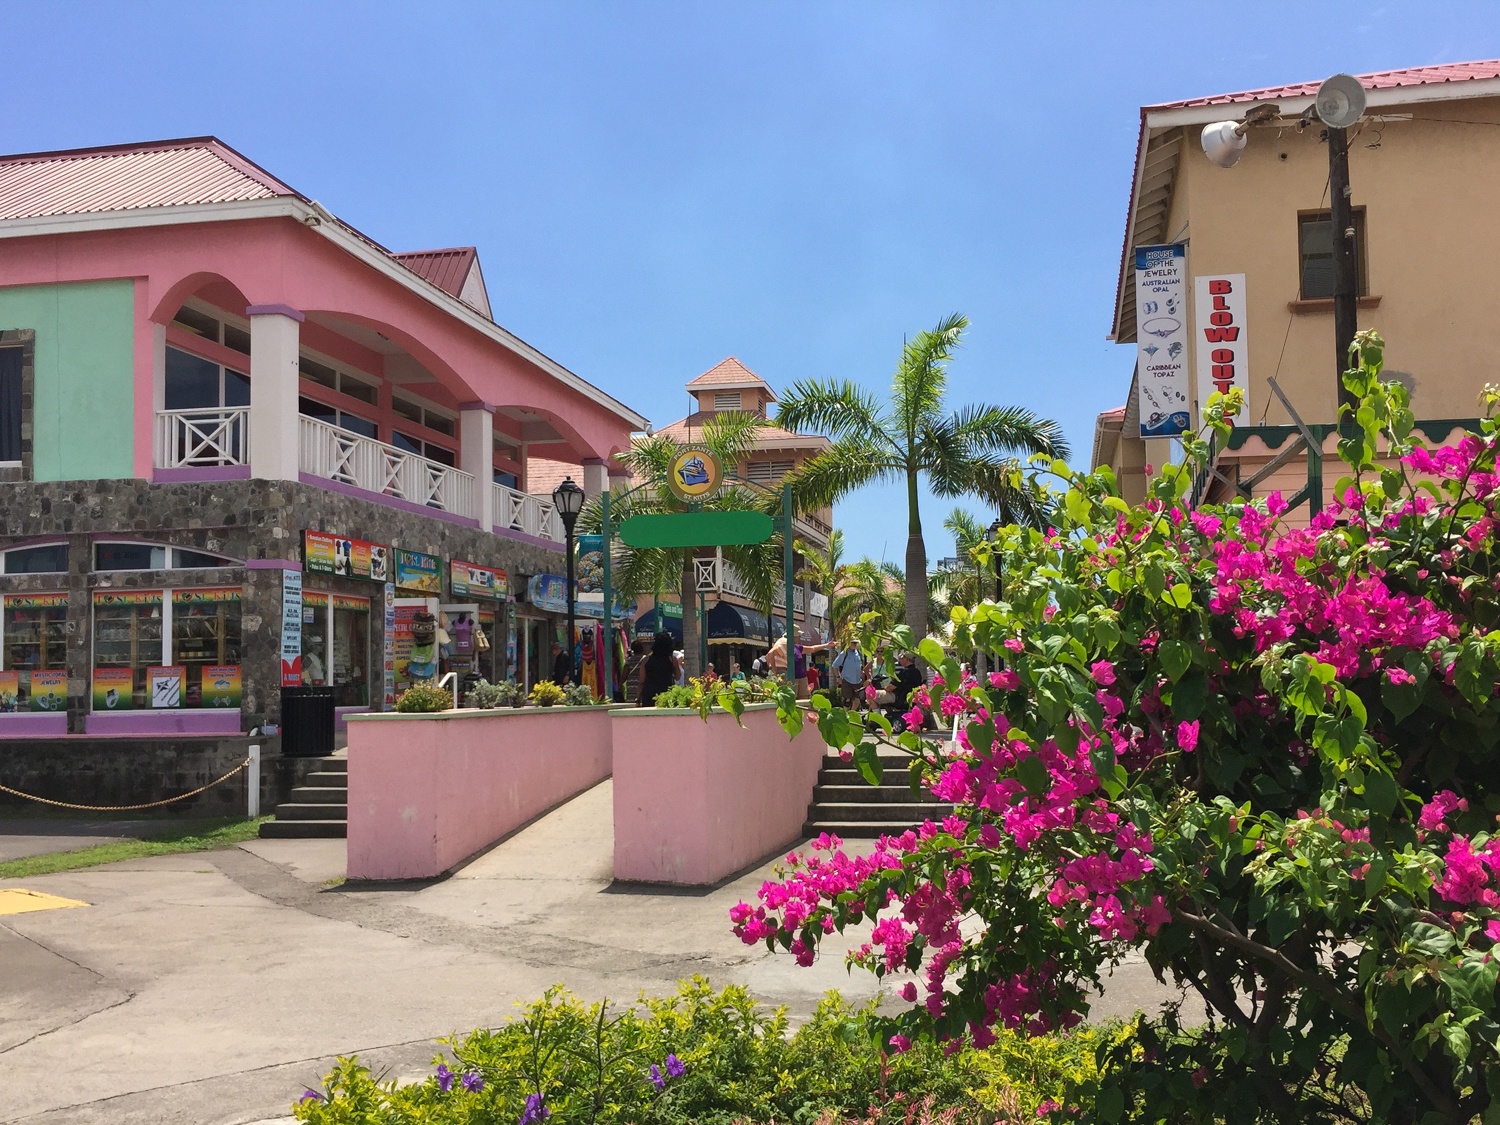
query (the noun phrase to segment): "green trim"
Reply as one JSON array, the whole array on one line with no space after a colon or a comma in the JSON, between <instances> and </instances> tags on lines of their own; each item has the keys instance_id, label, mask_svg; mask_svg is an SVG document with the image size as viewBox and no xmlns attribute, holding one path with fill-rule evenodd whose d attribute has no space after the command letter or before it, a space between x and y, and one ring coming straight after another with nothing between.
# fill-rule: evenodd
<instances>
[{"instance_id":1,"label":"green trim","mask_svg":"<svg viewBox=\"0 0 1500 1125\"><path fill-rule=\"evenodd\" d=\"M1277 425L1273 426L1235 427L1228 436L1227 448L1233 450L1242 448L1252 437L1259 437L1270 450L1279 449L1287 440L1299 436L1300 432L1294 425ZM1417 420L1413 427L1421 432L1430 441L1443 441L1456 429L1477 431L1481 420L1477 418ZM1333 425L1320 424L1307 427L1317 436L1325 437L1336 429Z\"/></svg>"}]
</instances>

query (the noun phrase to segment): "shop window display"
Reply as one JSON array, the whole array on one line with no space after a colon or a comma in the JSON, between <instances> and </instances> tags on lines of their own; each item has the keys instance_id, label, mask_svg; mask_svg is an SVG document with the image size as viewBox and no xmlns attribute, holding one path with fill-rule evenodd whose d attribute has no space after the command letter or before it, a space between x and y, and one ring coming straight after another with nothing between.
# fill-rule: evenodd
<instances>
[{"instance_id":1,"label":"shop window display","mask_svg":"<svg viewBox=\"0 0 1500 1125\"><path fill-rule=\"evenodd\" d=\"M170 665L185 668L184 707L221 707L239 704L238 691L242 658L241 633L241 590L235 589L175 590L172 595L172 649Z\"/></svg>"},{"instance_id":2,"label":"shop window display","mask_svg":"<svg viewBox=\"0 0 1500 1125\"><path fill-rule=\"evenodd\" d=\"M94 596L93 677L95 711L128 710L148 707L147 669L163 664L163 591L120 590L96 592Z\"/></svg>"},{"instance_id":3,"label":"shop window display","mask_svg":"<svg viewBox=\"0 0 1500 1125\"><path fill-rule=\"evenodd\" d=\"M95 712L183 708L239 708L241 700L241 589L227 588L95 591L93 610L93 708Z\"/></svg>"},{"instance_id":4,"label":"shop window display","mask_svg":"<svg viewBox=\"0 0 1500 1125\"><path fill-rule=\"evenodd\" d=\"M67 595L63 593L5 595L0 604L0 712L32 710L46 711L66 709L66 626ZM33 693L33 680L38 688Z\"/></svg>"},{"instance_id":5,"label":"shop window display","mask_svg":"<svg viewBox=\"0 0 1500 1125\"><path fill-rule=\"evenodd\" d=\"M335 705L341 707L369 706L369 669L370 603L368 599L318 591L305 591L303 596L302 677L304 685L330 684L334 689Z\"/></svg>"}]
</instances>

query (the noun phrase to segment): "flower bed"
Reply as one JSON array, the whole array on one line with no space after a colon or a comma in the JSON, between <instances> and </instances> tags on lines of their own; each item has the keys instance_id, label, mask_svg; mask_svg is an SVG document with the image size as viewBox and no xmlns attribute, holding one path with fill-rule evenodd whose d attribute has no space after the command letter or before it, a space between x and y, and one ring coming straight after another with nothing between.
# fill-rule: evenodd
<instances>
[{"instance_id":1,"label":"flower bed","mask_svg":"<svg viewBox=\"0 0 1500 1125\"><path fill-rule=\"evenodd\" d=\"M683 709L622 709L612 712L614 761L615 876L617 880L695 885L712 884L799 839L825 748L811 727L790 738L779 722L774 704L751 704L737 722L734 714Z\"/></svg>"},{"instance_id":2,"label":"flower bed","mask_svg":"<svg viewBox=\"0 0 1500 1125\"><path fill-rule=\"evenodd\" d=\"M350 716L349 735L348 872L349 879L411 879L435 877L553 806L605 779L612 769L609 708L561 707Z\"/></svg>"}]
</instances>

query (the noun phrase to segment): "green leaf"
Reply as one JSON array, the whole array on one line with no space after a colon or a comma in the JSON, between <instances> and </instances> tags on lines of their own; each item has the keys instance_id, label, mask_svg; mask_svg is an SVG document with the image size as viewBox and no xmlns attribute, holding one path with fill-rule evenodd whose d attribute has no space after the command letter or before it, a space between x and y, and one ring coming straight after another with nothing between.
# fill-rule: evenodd
<instances>
[{"instance_id":1,"label":"green leaf","mask_svg":"<svg viewBox=\"0 0 1500 1125\"><path fill-rule=\"evenodd\" d=\"M1102 653L1106 655L1119 643L1121 636L1120 628L1113 618L1100 618L1094 622L1094 634Z\"/></svg>"},{"instance_id":2,"label":"green leaf","mask_svg":"<svg viewBox=\"0 0 1500 1125\"><path fill-rule=\"evenodd\" d=\"M1206 676L1201 672L1195 670L1192 674L1183 676L1172 690L1170 702L1174 717L1184 720L1199 719L1207 702L1208 684Z\"/></svg>"},{"instance_id":3,"label":"green leaf","mask_svg":"<svg viewBox=\"0 0 1500 1125\"><path fill-rule=\"evenodd\" d=\"M1164 601L1178 609L1186 609L1192 602L1192 592L1189 586L1183 583L1177 583L1163 593L1162 597Z\"/></svg>"},{"instance_id":4,"label":"green leaf","mask_svg":"<svg viewBox=\"0 0 1500 1125\"><path fill-rule=\"evenodd\" d=\"M1162 566L1158 563L1153 561L1148 563L1144 569L1143 581L1148 591L1154 598L1159 598L1162 594L1166 587L1166 575Z\"/></svg>"},{"instance_id":5,"label":"green leaf","mask_svg":"<svg viewBox=\"0 0 1500 1125\"><path fill-rule=\"evenodd\" d=\"M1015 774L1031 795L1040 796L1048 791L1050 783L1050 773L1042 760L1034 755L1026 755L1015 765Z\"/></svg>"},{"instance_id":6,"label":"green leaf","mask_svg":"<svg viewBox=\"0 0 1500 1125\"><path fill-rule=\"evenodd\" d=\"M1378 768L1372 768L1365 778L1365 797L1371 809L1382 816L1389 817L1394 810L1398 800L1398 788L1395 779L1387 772Z\"/></svg>"},{"instance_id":7,"label":"green leaf","mask_svg":"<svg viewBox=\"0 0 1500 1125\"><path fill-rule=\"evenodd\" d=\"M1160 642L1158 654L1164 669L1174 683L1180 679L1192 662L1191 650L1183 642L1173 639L1168 639Z\"/></svg>"},{"instance_id":8,"label":"green leaf","mask_svg":"<svg viewBox=\"0 0 1500 1125\"><path fill-rule=\"evenodd\" d=\"M1095 1113L1099 1120L1106 1122L1118 1122L1124 1113L1125 1099L1122 1090L1116 1086L1110 1086L1101 1090L1095 1102Z\"/></svg>"},{"instance_id":9,"label":"green leaf","mask_svg":"<svg viewBox=\"0 0 1500 1125\"><path fill-rule=\"evenodd\" d=\"M943 663L946 655L940 643L932 638L926 637L918 644L917 649L919 656L931 666L940 667Z\"/></svg>"},{"instance_id":10,"label":"green leaf","mask_svg":"<svg viewBox=\"0 0 1500 1125\"><path fill-rule=\"evenodd\" d=\"M1415 923L1407 928L1406 934L1407 942L1414 951L1437 957L1447 956L1455 946L1455 940L1452 934L1447 930L1429 923Z\"/></svg>"},{"instance_id":11,"label":"green leaf","mask_svg":"<svg viewBox=\"0 0 1500 1125\"><path fill-rule=\"evenodd\" d=\"M872 786L879 786L883 778L883 766L879 757L877 744L861 741L854 749L854 762L861 776Z\"/></svg>"}]
</instances>

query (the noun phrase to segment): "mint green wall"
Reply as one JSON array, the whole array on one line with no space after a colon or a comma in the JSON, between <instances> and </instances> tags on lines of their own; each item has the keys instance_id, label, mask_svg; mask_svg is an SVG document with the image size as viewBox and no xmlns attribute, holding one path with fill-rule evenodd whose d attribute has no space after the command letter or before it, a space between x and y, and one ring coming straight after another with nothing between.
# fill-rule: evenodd
<instances>
[{"instance_id":1,"label":"mint green wall","mask_svg":"<svg viewBox=\"0 0 1500 1125\"><path fill-rule=\"evenodd\" d=\"M35 333L35 389L33 415L34 480L43 481L133 477L134 376L133 353L134 303L133 281L117 281L0 288L0 330L32 329Z\"/></svg>"}]
</instances>

